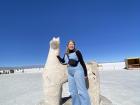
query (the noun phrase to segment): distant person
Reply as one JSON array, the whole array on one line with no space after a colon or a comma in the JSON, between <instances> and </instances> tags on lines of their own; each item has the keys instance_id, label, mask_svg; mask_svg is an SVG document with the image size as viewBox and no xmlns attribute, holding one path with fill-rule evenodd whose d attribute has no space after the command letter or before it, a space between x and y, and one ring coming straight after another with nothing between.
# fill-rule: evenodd
<instances>
[{"instance_id":1,"label":"distant person","mask_svg":"<svg viewBox=\"0 0 140 105\"><path fill-rule=\"evenodd\" d=\"M57 57L59 59L60 63L65 64L67 64L68 78L69 91L72 98L72 105L91 105L90 100L90 99L87 88L86 87L85 79L87 79L88 78L87 73L87 69L81 53L80 51L75 48L75 42L72 40L70 40L67 44L67 46L66 53L65 53L63 58L61 58L58 54Z\"/></svg>"}]
</instances>

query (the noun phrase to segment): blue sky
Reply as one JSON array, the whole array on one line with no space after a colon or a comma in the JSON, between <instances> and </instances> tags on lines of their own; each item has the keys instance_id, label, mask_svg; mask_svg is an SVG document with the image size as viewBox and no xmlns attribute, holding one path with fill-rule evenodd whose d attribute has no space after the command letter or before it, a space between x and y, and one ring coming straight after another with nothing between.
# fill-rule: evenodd
<instances>
[{"instance_id":1,"label":"blue sky","mask_svg":"<svg viewBox=\"0 0 140 105\"><path fill-rule=\"evenodd\" d=\"M65 50L66 44L69 39L75 40L77 45L76 46L82 53L85 61L94 60L98 62L107 62L122 61L128 57L140 57L140 47L139 49L140 41L140 1L136 0L11 0L1 0L0 3L0 66L17 66L24 65L45 64L48 52L49 46L49 40L54 36L59 36L61 41L61 55L62 57Z\"/></svg>"}]
</instances>

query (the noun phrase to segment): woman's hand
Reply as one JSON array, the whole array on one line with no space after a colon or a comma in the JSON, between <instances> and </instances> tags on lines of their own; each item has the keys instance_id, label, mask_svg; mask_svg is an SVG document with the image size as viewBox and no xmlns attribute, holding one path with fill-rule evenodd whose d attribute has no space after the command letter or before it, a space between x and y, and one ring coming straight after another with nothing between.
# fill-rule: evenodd
<instances>
[{"instance_id":1,"label":"woman's hand","mask_svg":"<svg viewBox=\"0 0 140 105\"><path fill-rule=\"evenodd\" d=\"M89 77L87 76L83 77L86 79Z\"/></svg>"},{"instance_id":2,"label":"woman's hand","mask_svg":"<svg viewBox=\"0 0 140 105\"><path fill-rule=\"evenodd\" d=\"M55 55L60 55L59 52L60 52L59 49L56 51L55 50Z\"/></svg>"}]
</instances>

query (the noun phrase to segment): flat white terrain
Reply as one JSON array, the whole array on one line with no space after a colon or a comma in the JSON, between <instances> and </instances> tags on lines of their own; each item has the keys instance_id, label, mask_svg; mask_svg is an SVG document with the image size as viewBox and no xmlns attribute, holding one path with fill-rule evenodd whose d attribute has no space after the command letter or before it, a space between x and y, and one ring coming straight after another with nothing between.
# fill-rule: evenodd
<instances>
[{"instance_id":1,"label":"flat white terrain","mask_svg":"<svg viewBox=\"0 0 140 105\"><path fill-rule=\"evenodd\" d=\"M22 74L10 74L0 75L0 105L37 105L41 99L42 97L43 99L43 93L42 80L41 73L24 73Z\"/></svg>"},{"instance_id":2,"label":"flat white terrain","mask_svg":"<svg viewBox=\"0 0 140 105\"><path fill-rule=\"evenodd\" d=\"M121 69L119 70L114 70L104 71L100 71L100 80L101 84L100 86L101 90L101 94L107 98L112 101L113 105L140 105L140 70L127 70Z\"/></svg>"},{"instance_id":3,"label":"flat white terrain","mask_svg":"<svg viewBox=\"0 0 140 105\"><path fill-rule=\"evenodd\" d=\"M43 98L43 88L42 84L43 84L41 73L21 73L17 74L10 74L0 75L0 105L37 105ZM101 70L99 71L100 75L100 80L101 84L100 86L101 90L101 94L106 97L113 102L114 105L140 105L140 70L128 70L120 69L118 70Z\"/></svg>"}]
</instances>

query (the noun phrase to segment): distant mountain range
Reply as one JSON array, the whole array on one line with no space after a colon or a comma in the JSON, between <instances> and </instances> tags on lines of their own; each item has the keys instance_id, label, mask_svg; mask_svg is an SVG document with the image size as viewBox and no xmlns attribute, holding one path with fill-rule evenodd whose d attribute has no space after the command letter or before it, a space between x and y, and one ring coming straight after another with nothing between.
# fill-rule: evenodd
<instances>
[{"instance_id":1,"label":"distant mountain range","mask_svg":"<svg viewBox=\"0 0 140 105\"><path fill-rule=\"evenodd\" d=\"M24 69L37 68L44 68L44 65L32 65L30 66L21 66L9 67L0 67L0 70L4 70L17 69Z\"/></svg>"}]
</instances>

